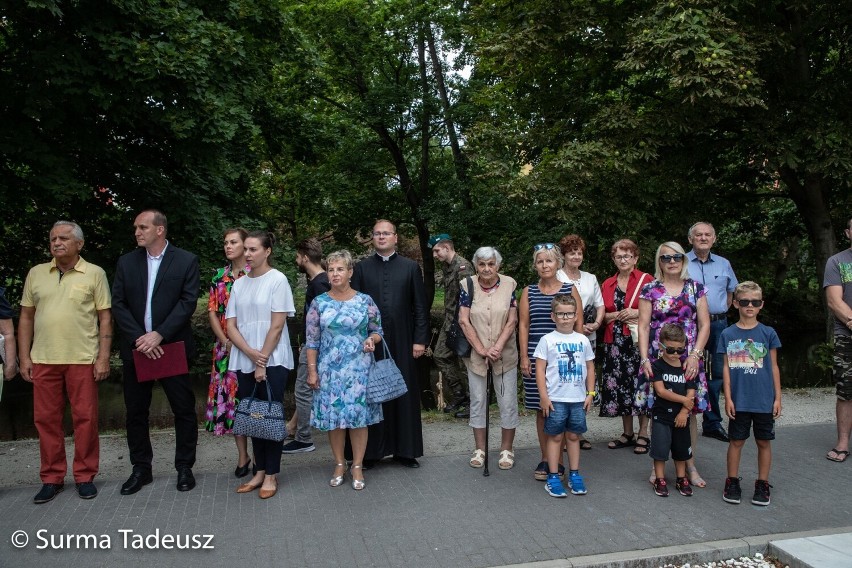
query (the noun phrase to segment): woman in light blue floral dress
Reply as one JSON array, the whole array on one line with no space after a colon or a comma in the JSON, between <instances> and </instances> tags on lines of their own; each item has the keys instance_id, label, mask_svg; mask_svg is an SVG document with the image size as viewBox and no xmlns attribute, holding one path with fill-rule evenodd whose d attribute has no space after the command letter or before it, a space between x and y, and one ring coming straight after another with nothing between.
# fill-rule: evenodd
<instances>
[{"instance_id":1,"label":"woman in light blue floral dress","mask_svg":"<svg viewBox=\"0 0 852 568\"><path fill-rule=\"evenodd\" d=\"M327 256L327 273L331 287L329 291L316 297L309 307L306 319L306 340L308 376L307 385L316 390L310 423L317 429L327 431L336 466L329 485L336 487L343 483L346 472L344 448L347 429L352 444L353 458L351 469L352 487L357 490L363 489L365 485L362 466L368 438L367 426L383 421L382 405L366 403L366 385L375 345L383 339L379 309L370 296L355 291L350 285L354 264L349 251L338 251Z\"/></svg>"}]
</instances>

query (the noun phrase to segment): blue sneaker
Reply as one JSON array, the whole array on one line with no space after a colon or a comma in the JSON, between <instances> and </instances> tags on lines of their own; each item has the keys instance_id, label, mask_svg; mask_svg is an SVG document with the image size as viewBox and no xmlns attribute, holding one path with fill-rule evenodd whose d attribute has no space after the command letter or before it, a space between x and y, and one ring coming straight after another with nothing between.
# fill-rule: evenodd
<instances>
[{"instance_id":1,"label":"blue sneaker","mask_svg":"<svg viewBox=\"0 0 852 568\"><path fill-rule=\"evenodd\" d=\"M559 498L563 498L567 497L567 494L558 475L556 474L549 474L545 485L545 489L550 496Z\"/></svg>"},{"instance_id":2,"label":"blue sneaker","mask_svg":"<svg viewBox=\"0 0 852 568\"><path fill-rule=\"evenodd\" d=\"M568 484L572 494L577 495L583 495L587 493L583 478L577 473L570 474Z\"/></svg>"}]
</instances>

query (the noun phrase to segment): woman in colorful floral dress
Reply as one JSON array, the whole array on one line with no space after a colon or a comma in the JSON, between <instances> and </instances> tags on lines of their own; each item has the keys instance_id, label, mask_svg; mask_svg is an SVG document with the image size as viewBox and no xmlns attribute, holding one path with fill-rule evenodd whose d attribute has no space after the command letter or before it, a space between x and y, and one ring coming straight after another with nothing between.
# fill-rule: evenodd
<instances>
[{"instance_id":1,"label":"woman in colorful floral dress","mask_svg":"<svg viewBox=\"0 0 852 568\"><path fill-rule=\"evenodd\" d=\"M211 329L216 337L212 353L212 363L205 418L205 429L218 436L230 434L235 416L237 402L237 377L235 372L228 371L228 362L231 343L227 335L225 314L233 283L247 272L244 243L247 233L243 228L230 228L225 231L223 237L224 254L229 264L218 270L211 282L208 304L208 315ZM235 436L238 453L238 463L234 473L238 477L243 477L248 474L250 462L247 450L247 439L243 436ZM238 267L235 274L233 267Z\"/></svg>"},{"instance_id":2,"label":"woman in colorful floral dress","mask_svg":"<svg viewBox=\"0 0 852 568\"><path fill-rule=\"evenodd\" d=\"M328 483L334 488L343 483L346 472L344 449L347 429L351 441L353 458L350 472L353 490L364 489L363 463L368 437L368 426L383 421L382 404L366 403L366 388L371 362L370 354L382 339L381 319L379 309L370 296L356 291L350 285L354 264L349 251L338 251L326 256L327 273L331 287L329 291L316 297L309 307L306 319L307 385L316 390L311 417L312 426L328 433L335 464L333 475Z\"/></svg>"},{"instance_id":3,"label":"woman in colorful floral dress","mask_svg":"<svg viewBox=\"0 0 852 568\"><path fill-rule=\"evenodd\" d=\"M705 488L706 482L699 476L694 460L697 437L696 415L707 409L707 385L704 371L703 352L709 337L710 327L709 311L703 285L690 279L684 250L677 242L666 242L658 247L655 259L655 280L644 287L640 295L639 316L639 332L640 372L635 404L641 409L650 409L653 405L653 395L651 391L649 378L653 376L652 363L659 357L659 333L664 324L671 323L679 325L687 335L687 351L681 356L686 380L696 380L698 385L689 423L692 442L692 457L686 464L692 485Z\"/></svg>"}]
</instances>

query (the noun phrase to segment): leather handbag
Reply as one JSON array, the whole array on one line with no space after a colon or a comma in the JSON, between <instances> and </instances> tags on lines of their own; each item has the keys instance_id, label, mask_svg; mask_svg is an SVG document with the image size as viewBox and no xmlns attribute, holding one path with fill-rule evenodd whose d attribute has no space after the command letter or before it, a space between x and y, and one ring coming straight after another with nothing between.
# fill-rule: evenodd
<instances>
[{"instance_id":1,"label":"leather handbag","mask_svg":"<svg viewBox=\"0 0 852 568\"><path fill-rule=\"evenodd\" d=\"M407 393L408 389L401 372L395 363L383 337L382 343L384 356L383 360L375 361L375 355L371 352L372 362L368 376L366 394L366 403L383 403L397 398Z\"/></svg>"},{"instance_id":2,"label":"leather handbag","mask_svg":"<svg viewBox=\"0 0 852 568\"><path fill-rule=\"evenodd\" d=\"M459 322L459 305L457 304L454 318L446 337L445 345L459 357L464 358L471 357L472 347L464 334ZM469 295L472 303L473 300L474 288L471 276L466 278Z\"/></svg>"},{"instance_id":3,"label":"leather handbag","mask_svg":"<svg viewBox=\"0 0 852 568\"><path fill-rule=\"evenodd\" d=\"M270 440L278 442L285 440L285 424L283 403L272 400L272 393L268 382L264 381L267 391L267 400L262 400L254 397L258 386L256 383L250 396L241 400L238 405L232 431L233 434Z\"/></svg>"}]
</instances>

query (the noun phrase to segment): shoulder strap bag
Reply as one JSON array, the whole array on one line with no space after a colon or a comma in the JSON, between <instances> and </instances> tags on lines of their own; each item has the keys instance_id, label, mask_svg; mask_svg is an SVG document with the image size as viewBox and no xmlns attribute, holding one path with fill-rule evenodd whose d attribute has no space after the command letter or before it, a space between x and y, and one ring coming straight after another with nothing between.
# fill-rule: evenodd
<instances>
[{"instance_id":1,"label":"shoulder strap bag","mask_svg":"<svg viewBox=\"0 0 852 568\"><path fill-rule=\"evenodd\" d=\"M375 355L371 352L372 363L368 375L366 394L366 403L383 403L397 398L407 393L408 389L401 372L393 360L384 337L381 342L383 348L384 358L378 361L375 359Z\"/></svg>"}]
</instances>

